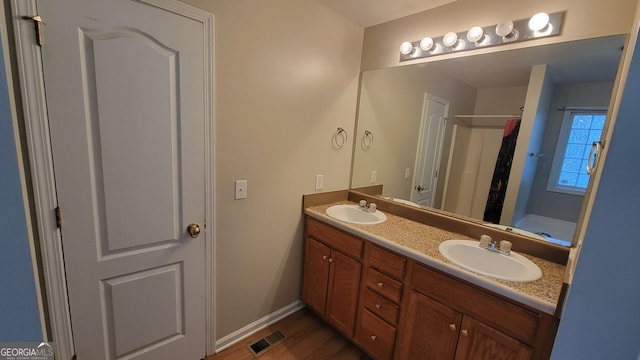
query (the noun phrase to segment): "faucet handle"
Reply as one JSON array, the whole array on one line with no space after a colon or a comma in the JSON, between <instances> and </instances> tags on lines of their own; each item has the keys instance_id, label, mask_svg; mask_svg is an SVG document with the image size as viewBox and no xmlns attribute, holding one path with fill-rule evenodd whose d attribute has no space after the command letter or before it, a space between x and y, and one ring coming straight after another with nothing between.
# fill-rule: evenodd
<instances>
[{"instance_id":1,"label":"faucet handle","mask_svg":"<svg viewBox=\"0 0 640 360\"><path fill-rule=\"evenodd\" d=\"M359 205L362 208L366 207L366 200L360 200Z\"/></svg>"},{"instance_id":2,"label":"faucet handle","mask_svg":"<svg viewBox=\"0 0 640 360\"><path fill-rule=\"evenodd\" d=\"M512 245L512 243L506 240L502 240L499 244L500 250L504 252L510 252Z\"/></svg>"},{"instance_id":3,"label":"faucet handle","mask_svg":"<svg viewBox=\"0 0 640 360\"><path fill-rule=\"evenodd\" d=\"M489 246L492 242L492 240L491 236L487 235L481 235L480 240L480 246L485 246L485 247Z\"/></svg>"},{"instance_id":4,"label":"faucet handle","mask_svg":"<svg viewBox=\"0 0 640 360\"><path fill-rule=\"evenodd\" d=\"M377 207L378 206L374 203L370 203L369 205L369 209L371 212L375 212Z\"/></svg>"}]
</instances>

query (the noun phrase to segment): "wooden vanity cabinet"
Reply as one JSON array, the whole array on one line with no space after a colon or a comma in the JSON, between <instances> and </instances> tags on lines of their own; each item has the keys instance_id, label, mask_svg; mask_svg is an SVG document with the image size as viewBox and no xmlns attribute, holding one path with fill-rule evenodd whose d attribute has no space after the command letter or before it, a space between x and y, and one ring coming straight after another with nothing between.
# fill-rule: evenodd
<instances>
[{"instance_id":1,"label":"wooden vanity cabinet","mask_svg":"<svg viewBox=\"0 0 640 360\"><path fill-rule=\"evenodd\" d=\"M396 352L396 359L433 359L478 360L509 359L517 360L540 359L548 359L557 327L557 319L547 314L530 310L473 287L437 271L412 262L410 267L400 323Z\"/></svg>"},{"instance_id":2,"label":"wooden vanity cabinet","mask_svg":"<svg viewBox=\"0 0 640 360\"><path fill-rule=\"evenodd\" d=\"M360 291L360 304L358 310L358 318L356 326L355 342L375 359L382 360L392 359L393 355L398 322L406 263L407 259L366 241L365 245L364 266L365 266L362 284Z\"/></svg>"},{"instance_id":3,"label":"wooden vanity cabinet","mask_svg":"<svg viewBox=\"0 0 640 360\"><path fill-rule=\"evenodd\" d=\"M487 359L540 360L549 358L559 322L557 318L489 291L340 230L310 217L306 217L304 268L303 272L302 299L313 310L376 360L398 359L403 360L423 359L446 360L483 360Z\"/></svg>"},{"instance_id":4,"label":"wooden vanity cabinet","mask_svg":"<svg viewBox=\"0 0 640 360\"><path fill-rule=\"evenodd\" d=\"M408 315L403 323L398 343L398 359L428 359L483 360L506 359L520 360L531 359L531 349L514 339L476 320L415 291L411 291L409 295Z\"/></svg>"},{"instance_id":5,"label":"wooden vanity cabinet","mask_svg":"<svg viewBox=\"0 0 640 360\"><path fill-rule=\"evenodd\" d=\"M489 360L502 359L525 360L531 359L533 352L529 347L506 335L492 328L477 320L465 315L462 322L456 353L455 360Z\"/></svg>"},{"instance_id":6,"label":"wooden vanity cabinet","mask_svg":"<svg viewBox=\"0 0 640 360\"><path fill-rule=\"evenodd\" d=\"M322 223L312 218L307 218L305 256L303 273L302 298L307 305L348 337L353 338L362 266L360 260L362 256L363 241Z\"/></svg>"}]
</instances>

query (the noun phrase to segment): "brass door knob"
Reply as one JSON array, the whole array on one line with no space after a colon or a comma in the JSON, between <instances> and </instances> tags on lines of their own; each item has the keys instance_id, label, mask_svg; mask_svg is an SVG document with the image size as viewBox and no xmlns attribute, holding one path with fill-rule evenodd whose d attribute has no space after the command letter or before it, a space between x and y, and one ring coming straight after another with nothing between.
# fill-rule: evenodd
<instances>
[{"instance_id":1,"label":"brass door knob","mask_svg":"<svg viewBox=\"0 0 640 360\"><path fill-rule=\"evenodd\" d=\"M189 225L188 224L187 231L192 238L197 238L201 231L199 224L195 223L193 223Z\"/></svg>"}]
</instances>

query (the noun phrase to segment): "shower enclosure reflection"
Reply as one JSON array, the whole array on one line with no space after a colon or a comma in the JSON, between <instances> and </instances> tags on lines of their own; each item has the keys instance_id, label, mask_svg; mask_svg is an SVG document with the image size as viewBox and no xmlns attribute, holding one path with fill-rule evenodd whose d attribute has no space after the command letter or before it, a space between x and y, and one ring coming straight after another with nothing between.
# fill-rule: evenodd
<instances>
[{"instance_id":1,"label":"shower enclosure reflection","mask_svg":"<svg viewBox=\"0 0 640 360\"><path fill-rule=\"evenodd\" d=\"M603 109L608 106L625 36L612 36L446 60L364 72L362 77L351 187L356 188L383 184L383 196L403 199L483 221L504 130L508 120L522 119L506 182L506 189L497 222L504 227L517 227L529 230L531 236L570 244L584 197L581 192L561 192L548 186L554 167L554 154L559 142L566 112L558 109L575 107ZM368 141L365 134L374 134L375 142ZM435 99L442 105L434 104L428 99ZM420 196L429 191L430 196Z\"/></svg>"}]
</instances>

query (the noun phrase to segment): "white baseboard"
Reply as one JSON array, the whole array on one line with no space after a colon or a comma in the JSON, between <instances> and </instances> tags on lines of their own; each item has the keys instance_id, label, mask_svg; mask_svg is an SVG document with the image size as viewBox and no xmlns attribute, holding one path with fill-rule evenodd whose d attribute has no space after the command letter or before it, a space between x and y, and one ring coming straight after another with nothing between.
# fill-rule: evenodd
<instances>
[{"instance_id":1,"label":"white baseboard","mask_svg":"<svg viewBox=\"0 0 640 360\"><path fill-rule=\"evenodd\" d=\"M220 339L215 342L215 351L216 353L221 351L262 329L278 321L299 310L305 306L301 300L297 301L284 307L234 332Z\"/></svg>"}]
</instances>

